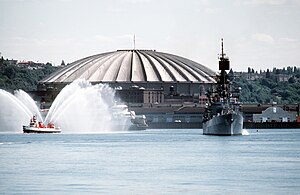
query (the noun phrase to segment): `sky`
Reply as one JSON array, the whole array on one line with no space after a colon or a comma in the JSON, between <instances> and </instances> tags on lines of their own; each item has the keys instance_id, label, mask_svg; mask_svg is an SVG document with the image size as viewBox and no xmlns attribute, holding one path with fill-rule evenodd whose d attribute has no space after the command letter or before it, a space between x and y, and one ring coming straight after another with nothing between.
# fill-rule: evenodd
<instances>
[{"instance_id":1,"label":"sky","mask_svg":"<svg viewBox=\"0 0 300 195\"><path fill-rule=\"evenodd\" d=\"M79 59L96 54L124 49L134 49L134 35L135 37L135 49L152 49L181 56L197 62L217 71L218 67L218 55L220 51L220 39L224 38L224 49L231 62L231 68L236 71L246 71L250 67L257 71L262 70L292 66L300 67L300 0L166 0L34 0L0 0L0 53L6 59L16 59L22 61L49 62L55 65L60 65L63 59L65 63L70 63Z\"/></svg>"}]
</instances>

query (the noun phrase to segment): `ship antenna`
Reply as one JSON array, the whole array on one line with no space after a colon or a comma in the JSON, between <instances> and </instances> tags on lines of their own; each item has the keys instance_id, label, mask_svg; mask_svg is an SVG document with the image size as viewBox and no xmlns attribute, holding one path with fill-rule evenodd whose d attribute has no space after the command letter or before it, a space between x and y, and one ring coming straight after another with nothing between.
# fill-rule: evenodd
<instances>
[{"instance_id":1,"label":"ship antenna","mask_svg":"<svg viewBox=\"0 0 300 195\"><path fill-rule=\"evenodd\" d=\"M133 38L134 46L134 51L135 49L135 33Z\"/></svg>"},{"instance_id":2,"label":"ship antenna","mask_svg":"<svg viewBox=\"0 0 300 195\"><path fill-rule=\"evenodd\" d=\"M223 37L221 40L221 57L223 60L225 56L224 52L223 41Z\"/></svg>"},{"instance_id":3,"label":"ship antenna","mask_svg":"<svg viewBox=\"0 0 300 195\"><path fill-rule=\"evenodd\" d=\"M224 57L223 46L223 37L221 40L221 45L222 53L222 57Z\"/></svg>"}]
</instances>

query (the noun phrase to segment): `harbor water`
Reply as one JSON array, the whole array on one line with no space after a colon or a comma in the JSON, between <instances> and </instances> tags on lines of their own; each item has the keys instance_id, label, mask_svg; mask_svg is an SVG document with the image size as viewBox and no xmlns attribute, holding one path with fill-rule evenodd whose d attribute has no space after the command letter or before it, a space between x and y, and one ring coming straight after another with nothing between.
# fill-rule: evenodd
<instances>
[{"instance_id":1,"label":"harbor water","mask_svg":"<svg viewBox=\"0 0 300 195\"><path fill-rule=\"evenodd\" d=\"M248 130L249 135L237 136L210 136L202 135L202 130L192 129L173 129L151 130L114 133L92 134L81 133L41 134L0 133L0 192L4 194L300 194L300 129L258 129Z\"/></svg>"}]
</instances>

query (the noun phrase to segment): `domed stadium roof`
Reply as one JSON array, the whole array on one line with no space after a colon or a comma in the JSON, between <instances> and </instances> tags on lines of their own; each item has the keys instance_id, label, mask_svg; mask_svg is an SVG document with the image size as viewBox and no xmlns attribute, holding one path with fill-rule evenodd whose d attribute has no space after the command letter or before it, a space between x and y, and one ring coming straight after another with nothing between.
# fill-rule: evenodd
<instances>
[{"instance_id":1,"label":"domed stadium roof","mask_svg":"<svg viewBox=\"0 0 300 195\"><path fill-rule=\"evenodd\" d=\"M216 73L210 69L202 65L188 59L174 55L150 50L119 50L112 52L104 53L87 57L76 61L68 65L41 81L42 83L63 82L71 82L78 79L84 79L93 82L126 82L130 81L134 82L157 81L169 82L186 81L213 83L216 81L212 78Z\"/></svg>"}]
</instances>

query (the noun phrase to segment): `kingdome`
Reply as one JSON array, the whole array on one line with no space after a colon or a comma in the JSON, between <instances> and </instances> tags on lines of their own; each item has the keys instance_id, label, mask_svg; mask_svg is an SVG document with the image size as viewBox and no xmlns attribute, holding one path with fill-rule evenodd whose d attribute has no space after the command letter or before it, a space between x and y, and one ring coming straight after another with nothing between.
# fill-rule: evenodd
<instances>
[{"instance_id":1,"label":"kingdome","mask_svg":"<svg viewBox=\"0 0 300 195\"><path fill-rule=\"evenodd\" d=\"M156 88L168 90L170 86L173 86L178 93L183 93L188 94L199 93L200 85L210 84L215 83L214 77L216 73L207 67L188 59L176 55L160 52L153 50L117 50L117 51L98 54L81 59L69 64L48 77L40 81L39 87L49 87L59 89L72 82L75 80L81 79L86 80L92 83L107 83L113 87L129 88L134 85L146 88Z\"/></svg>"}]
</instances>

